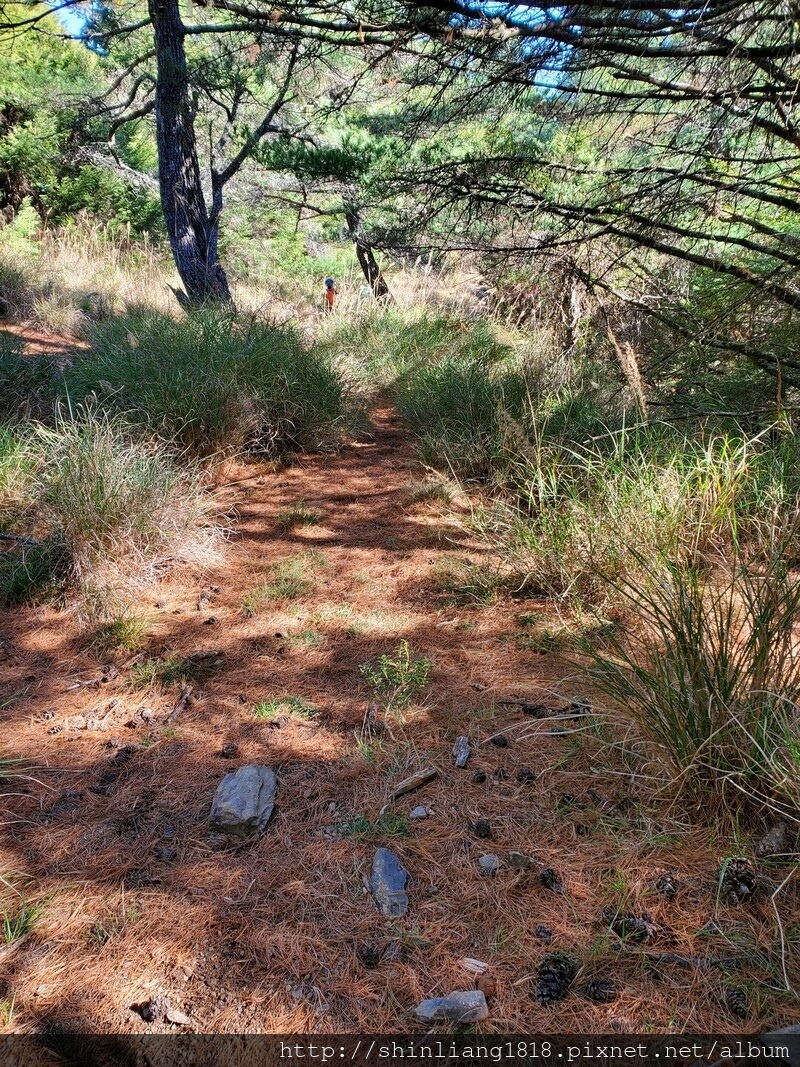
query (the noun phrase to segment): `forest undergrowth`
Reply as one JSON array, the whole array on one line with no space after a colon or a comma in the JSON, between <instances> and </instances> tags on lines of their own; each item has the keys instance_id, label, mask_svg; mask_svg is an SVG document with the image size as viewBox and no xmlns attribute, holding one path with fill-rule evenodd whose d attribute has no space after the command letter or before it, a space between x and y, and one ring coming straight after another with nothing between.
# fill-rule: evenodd
<instances>
[{"instance_id":1,"label":"forest undergrowth","mask_svg":"<svg viewBox=\"0 0 800 1067\"><path fill-rule=\"evenodd\" d=\"M413 1000L470 984L458 959L487 958L497 1017L517 1030L730 1029L795 1020L800 743L796 723L800 684L797 638L800 450L785 399L743 388L741 412L706 379L702 413L687 420L675 381L651 387L647 418L610 352L587 333L567 348L555 322L522 329L464 297L460 281L406 274L393 307L345 299L330 317L301 302L291 316L265 293L237 312L178 312L151 298L160 264L140 247L64 275L85 252L68 234L0 266L0 296L34 330L81 338L70 355L42 355L27 335L0 331L0 598L16 620L5 648L13 679L0 698L14 724L6 781L21 794L18 819L41 820L53 861L10 824L6 939L18 992L3 1000L7 1029L34 1027L36 984L60 1019L75 1011L75 990L56 999L44 967L24 954L24 935L75 932L75 958L59 948L59 968L100 952L88 973L103 994L94 1025L141 1026L109 985L109 972L142 945L126 989L133 996L178 980L157 963L155 947L230 999L194 992L198 1028L404 1029ZM259 873L258 858L205 839L194 782L219 778L226 747L254 761L269 751L288 791L273 838L283 858ZM368 848L382 842L406 851L419 904L413 920L378 930L360 885ZM424 819L382 810L392 785L429 762L437 772ZM535 998L536 975L550 946L575 958L580 978L555 1008ZM176 900L196 909L221 898L202 923L214 947L201 960L192 938L165 934ZM268 999L269 1020L237 970L265 952L280 978L258 970L253 988ZM449 750L460 734L474 746L468 773L454 770ZM107 742L95 730L99 686L110 694ZM496 875L475 867L479 850L501 854ZM80 908L65 887L71 878L90 888ZM165 713L193 691L176 724ZM386 697L414 681L401 708ZM268 920L276 891L288 912ZM141 793L141 776L153 772L157 785ZM591 999L605 981L608 1003ZM44 281L35 263L55 265Z\"/></svg>"}]
</instances>

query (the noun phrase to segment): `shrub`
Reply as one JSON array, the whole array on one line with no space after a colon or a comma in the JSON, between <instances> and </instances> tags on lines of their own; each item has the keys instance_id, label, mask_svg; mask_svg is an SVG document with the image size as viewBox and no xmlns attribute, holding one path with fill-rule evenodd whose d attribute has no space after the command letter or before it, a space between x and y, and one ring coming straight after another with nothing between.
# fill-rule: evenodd
<instances>
[{"instance_id":1,"label":"shrub","mask_svg":"<svg viewBox=\"0 0 800 1067\"><path fill-rule=\"evenodd\" d=\"M702 803L714 795L732 809L749 801L771 805L795 819L800 801L800 738L797 727L797 702L800 697L800 658L792 628L800 605L800 582L784 563L782 551L773 551L769 560L758 567L746 564L738 553L731 565L719 571L683 564L665 564L656 571L641 561L649 580L641 585L622 580L615 587L632 610L633 619L626 636L608 635L604 652L585 647L590 660L590 674L596 686L630 716L657 750L659 762L667 766L680 789Z\"/></svg>"},{"instance_id":2,"label":"shrub","mask_svg":"<svg viewBox=\"0 0 800 1067\"><path fill-rule=\"evenodd\" d=\"M433 665L429 658L415 656L406 640L402 640L392 654L384 653L375 660L362 663L359 669L367 684L388 710L399 710L407 707L418 693L427 686Z\"/></svg>"},{"instance_id":3,"label":"shrub","mask_svg":"<svg viewBox=\"0 0 800 1067\"><path fill-rule=\"evenodd\" d=\"M253 323L242 326L225 312L205 310L180 321L148 312L98 324L93 331L93 353L76 361L67 378L71 393L82 397L95 396L114 409L163 436L179 448L201 458L246 450L272 455L291 449L315 449L336 442L347 420L346 390L332 362L315 350L305 348L292 330Z\"/></svg>"}]
</instances>

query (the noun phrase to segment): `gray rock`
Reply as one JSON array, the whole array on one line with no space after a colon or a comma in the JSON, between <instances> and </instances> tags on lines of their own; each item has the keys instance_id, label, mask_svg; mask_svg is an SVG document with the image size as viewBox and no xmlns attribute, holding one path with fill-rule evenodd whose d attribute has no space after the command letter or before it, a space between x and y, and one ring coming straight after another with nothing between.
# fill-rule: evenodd
<instances>
[{"instance_id":1,"label":"gray rock","mask_svg":"<svg viewBox=\"0 0 800 1067\"><path fill-rule=\"evenodd\" d=\"M428 817L428 809L421 805L412 809L410 813L410 819L423 819Z\"/></svg>"},{"instance_id":2,"label":"gray rock","mask_svg":"<svg viewBox=\"0 0 800 1067\"><path fill-rule=\"evenodd\" d=\"M471 749L468 740L467 736L459 736L453 746L452 753L454 758L456 767L461 768L465 767L469 757Z\"/></svg>"},{"instance_id":3,"label":"gray rock","mask_svg":"<svg viewBox=\"0 0 800 1067\"><path fill-rule=\"evenodd\" d=\"M755 848L756 854L759 858L766 858L778 855L783 854L789 851L788 847L787 834L788 828L786 822L780 822L768 831L757 843Z\"/></svg>"},{"instance_id":4,"label":"gray rock","mask_svg":"<svg viewBox=\"0 0 800 1067\"><path fill-rule=\"evenodd\" d=\"M492 853L483 855L478 858L478 862L481 873L485 875L494 875L500 867L500 862L498 856Z\"/></svg>"},{"instance_id":5,"label":"gray rock","mask_svg":"<svg viewBox=\"0 0 800 1067\"><path fill-rule=\"evenodd\" d=\"M408 875L397 857L391 850L381 847L376 850L373 860L370 885L375 903L383 915L389 917L403 917L408 909L409 901L405 889Z\"/></svg>"},{"instance_id":6,"label":"gray rock","mask_svg":"<svg viewBox=\"0 0 800 1067\"><path fill-rule=\"evenodd\" d=\"M508 855L510 866L515 869L524 871L533 868L535 864L535 860L529 855L520 851L511 851Z\"/></svg>"},{"instance_id":7,"label":"gray rock","mask_svg":"<svg viewBox=\"0 0 800 1067\"><path fill-rule=\"evenodd\" d=\"M477 990L455 991L443 997L424 1000L413 1010L417 1020L423 1022L432 1022L438 1020L446 1020L467 1023L482 1021L488 1018L489 1012L484 992Z\"/></svg>"},{"instance_id":8,"label":"gray rock","mask_svg":"<svg viewBox=\"0 0 800 1067\"><path fill-rule=\"evenodd\" d=\"M210 818L211 828L229 834L244 836L263 831L273 812L277 790L276 774L266 766L253 764L243 766L236 771L228 774L220 781L213 800Z\"/></svg>"}]
</instances>

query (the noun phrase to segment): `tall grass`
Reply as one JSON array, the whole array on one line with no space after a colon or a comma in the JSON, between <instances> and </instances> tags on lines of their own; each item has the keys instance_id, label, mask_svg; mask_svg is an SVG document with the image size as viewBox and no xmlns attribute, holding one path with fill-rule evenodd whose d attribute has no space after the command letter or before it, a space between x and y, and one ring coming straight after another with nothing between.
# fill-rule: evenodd
<instances>
[{"instance_id":1,"label":"tall grass","mask_svg":"<svg viewBox=\"0 0 800 1067\"><path fill-rule=\"evenodd\" d=\"M67 386L72 396L95 397L104 407L116 410L192 455L205 457L247 450L268 455L291 449L316 449L337 442L349 416L345 384L332 361L317 351L303 346L293 330L254 323L242 325L225 312L203 310L180 321L150 313L136 314L97 325L92 334L92 353L77 360L67 375Z\"/></svg>"},{"instance_id":2,"label":"tall grass","mask_svg":"<svg viewBox=\"0 0 800 1067\"><path fill-rule=\"evenodd\" d=\"M758 567L735 554L731 565L709 571L690 564L666 564L656 570L642 559L646 582L634 584L625 578L616 584L617 591L631 609L635 622L624 635L610 635L603 651L587 646L592 681L627 715L632 718L657 750L658 760L685 792L699 802L714 796L731 810L753 801L769 806L794 819L800 818L800 734L797 705L800 698L800 652L793 629L800 606L800 580L790 572L779 550Z\"/></svg>"},{"instance_id":3,"label":"tall grass","mask_svg":"<svg viewBox=\"0 0 800 1067\"><path fill-rule=\"evenodd\" d=\"M624 414L588 390L575 391L582 378L579 370L567 382L549 377L542 364L548 349L529 347L523 358L496 351L495 357L449 354L439 361L429 358L398 379L399 404L427 462L493 489L491 505L472 516L482 533L492 542L517 588L564 599L574 604L606 607L618 600L613 581L640 573L637 554L655 565L660 557L689 561L712 551L725 551L736 539L754 542L794 500L800 488L800 446L788 435L777 449L766 446L762 438L734 433L689 433L663 423L626 426Z\"/></svg>"},{"instance_id":4,"label":"tall grass","mask_svg":"<svg viewBox=\"0 0 800 1067\"><path fill-rule=\"evenodd\" d=\"M213 556L216 533L208 496L203 492L197 471L178 463L158 443L137 438L121 420L87 408L74 416L59 415L51 428L38 424L15 447L22 450L22 465L34 471L19 499L14 498L13 479L1 498L7 524L27 536L0 561L0 590L7 602L24 598L45 586L59 583L75 591L98 613L119 609L128 589L179 562L203 562Z\"/></svg>"}]
</instances>

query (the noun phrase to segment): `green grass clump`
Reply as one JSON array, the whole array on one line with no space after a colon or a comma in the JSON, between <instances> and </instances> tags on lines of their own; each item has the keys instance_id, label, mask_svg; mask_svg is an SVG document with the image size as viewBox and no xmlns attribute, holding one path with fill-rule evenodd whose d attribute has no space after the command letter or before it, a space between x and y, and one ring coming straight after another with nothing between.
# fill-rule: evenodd
<instances>
[{"instance_id":1,"label":"green grass clump","mask_svg":"<svg viewBox=\"0 0 800 1067\"><path fill-rule=\"evenodd\" d=\"M33 903L22 902L14 909L1 909L0 914L0 920L2 924L2 933L4 944L10 945L18 941L30 933L41 916L45 907L45 902L41 901Z\"/></svg>"},{"instance_id":2,"label":"green grass clump","mask_svg":"<svg viewBox=\"0 0 800 1067\"><path fill-rule=\"evenodd\" d=\"M415 697L427 686L433 666L432 661L427 657L415 655L406 640L402 640L392 654L384 653L376 659L360 664L359 671L372 691L388 710L401 710L409 706Z\"/></svg>"},{"instance_id":3,"label":"green grass clump","mask_svg":"<svg viewBox=\"0 0 800 1067\"><path fill-rule=\"evenodd\" d=\"M90 591L147 579L178 560L202 560L213 543L213 527L209 517L210 505L193 470L178 466L160 445L135 439L126 424L88 409L75 418L59 418L54 428L38 427L38 439L46 457L36 498L37 514L49 531L49 539L64 547L71 584L88 595Z\"/></svg>"},{"instance_id":4,"label":"green grass clump","mask_svg":"<svg viewBox=\"0 0 800 1067\"><path fill-rule=\"evenodd\" d=\"M127 611L98 627L91 642L98 650L103 651L123 650L129 652L139 651L145 643L149 629L150 621L148 617L134 612Z\"/></svg>"},{"instance_id":5,"label":"green grass clump","mask_svg":"<svg viewBox=\"0 0 800 1067\"><path fill-rule=\"evenodd\" d=\"M670 563L650 571L644 584L622 581L616 588L631 610L636 623L627 628L627 636L614 633L605 638L606 651L586 646L593 684L634 720L656 750L658 764L668 767L678 788L704 805L715 798L727 812L752 803L761 811L768 805L795 820L800 801L800 743L797 730L797 705L800 700L800 655L793 630L800 606L800 582L784 562L785 544L765 560L747 561L737 553L732 563L718 570Z\"/></svg>"},{"instance_id":6,"label":"green grass clump","mask_svg":"<svg viewBox=\"0 0 800 1067\"><path fill-rule=\"evenodd\" d=\"M451 604L472 604L482 606L487 606L496 600L501 585L500 576L495 569L484 564L476 563L468 558L451 556L437 561L432 571L432 578L436 587Z\"/></svg>"},{"instance_id":7,"label":"green grass clump","mask_svg":"<svg viewBox=\"0 0 800 1067\"><path fill-rule=\"evenodd\" d=\"M298 696L289 696L257 703L253 709L253 714L256 719L270 721L276 719L282 714L293 714L304 720L310 721L318 716L319 711L313 704Z\"/></svg>"},{"instance_id":8,"label":"green grass clump","mask_svg":"<svg viewBox=\"0 0 800 1067\"><path fill-rule=\"evenodd\" d=\"M293 330L256 323L241 324L225 312L207 309L193 312L181 321L152 313L143 313L98 324L93 331L91 355L77 360L66 376L71 396L99 398L104 407L115 409L194 456L208 457L245 451L274 455L288 450L315 449L336 442L349 415L345 386L331 359L318 350L306 348Z\"/></svg>"},{"instance_id":9,"label":"green grass clump","mask_svg":"<svg viewBox=\"0 0 800 1067\"><path fill-rule=\"evenodd\" d=\"M133 665L129 674L129 683L136 689L185 685L189 682L203 679L221 663L220 658L207 655L192 655L184 657L176 654L169 654L163 657L148 657Z\"/></svg>"},{"instance_id":10,"label":"green grass clump","mask_svg":"<svg viewBox=\"0 0 800 1067\"><path fill-rule=\"evenodd\" d=\"M309 507L303 502L299 502L289 507L281 510L276 517L275 523L278 529L287 532L298 526L316 525L322 520L322 512Z\"/></svg>"},{"instance_id":11,"label":"green grass clump","mask_svg":"<svg viewBox=\"0 0 800 1067\"><path fill-rule=\"evenodd\" d=\"M93 611L106 614L116 600L125 600L125 590L182 561L207 561L213 553L216 534L210 514L211 501L202 488L198 474L188 466L179 466L172 455L156 443L135 437L127 423L89 408L68 416L59 414L51 426L36 424L23 434L6 427L0 430L0 529L14 537L3 539L0 560L0 595L8 604L49 596L66 589L78 594Z\"/></svg>"},{"instance_id":12,"label":"green grass clump","mask_svg":"<svg viewBox=\"0 0 800 1067\"><path fill-rule=\"evenodd\" d=\"M357 815L341 824L337 827L337 831L341 837L350 837L363 838L374 835L384 837L396 837L405 838L410 836L410 828L406 818L390 812L378 817L374 824L363 814Z\"/></svg>"},{"instance_id":13,"label":"green grass clump","mask_svg":"<svg viewBox=\"0 0 800 1067\"><path fill-rule=\"evenodd\" d=\"M242 606L245 614L250 617L257 615L268 605L297 599L310 593L315 588L315 572L318 566L324 562L324 557L316 550L309 550L289 557L276 563L270 568L269 577L247 592L242 599Z\"/></svg>"}]
</instances>

